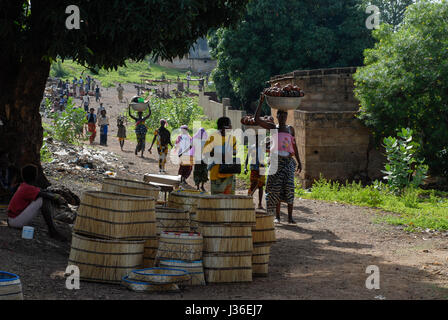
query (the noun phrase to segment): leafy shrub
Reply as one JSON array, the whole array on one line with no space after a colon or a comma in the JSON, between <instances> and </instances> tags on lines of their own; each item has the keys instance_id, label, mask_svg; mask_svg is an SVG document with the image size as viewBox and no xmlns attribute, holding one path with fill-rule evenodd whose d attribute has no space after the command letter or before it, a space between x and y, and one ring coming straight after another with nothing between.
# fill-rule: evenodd
<instances>
[{"instance_id":1,"label":"leafy shrub","mask_svg":"<svg viewBox=\"0 0 448 320\"><path fill-rule=\"evenodd\" d=\"M53 63L51 67L51 76L54 77L61 78L65 78L69 76L70 72L64 68L61 61L56 62L58 63Z\"/></svg>"},{"instance_id":2,"label":"leafy shrub","mask_svg":"<svg viewBox=\"0 0 448 320\"><path fill-rule=\"evenodd\" d=\"M387 175L384 178L386 179L390 188L394 191L400 193L407 187L412 187L416 188L420 186L425 178L428 170L428 166L423 164L423 160L419 160L415 157L420 145L413 141L412 135L413 131L412 130L403 128L397 134L399 138L389 137L384 139L384 145L386 149L387 158L387 162L385 166L386 171L382 171Z\"/></svg>"},{"instance_id":3,"label":"leafy shrub","mask_svg":"<svg viewBox=\"0 0 448 320\"><path fill-rule=\"evenodd\" d=\"M61 113L55 112L53 116L53 131L55 139L68 143L74 143L82 137L84 127L87 122L86 114L84 110L80 108L75 107L73 103L71 97L68 102L65 110Z\"/></svg>"},{"instance_id":4,"label":"leafy shrub","mask_svg":"<svg viewBox=\"0 0 448 320\"><path fill-rule=\"evenodd\" d=\"M405 18L398 31L394 31L392 26L383 25L373 33L377 41L374 48L365 50L365 66L358 69L354 76L356 89L355 93L361 104L360 118L374 133L379 144L384 137L394 135L396 128L408 127L414 130L414 138L420 142L422 146L420 153L426 160L432 174L440 174L448 176L448 159L442 150L448 150L448 113L447 109L448 101L448 57L447 53L448 39L448 25L445 20L448 15L448 1L438 1L420 0L407 8Z\"/></svg>"}]
</instances>

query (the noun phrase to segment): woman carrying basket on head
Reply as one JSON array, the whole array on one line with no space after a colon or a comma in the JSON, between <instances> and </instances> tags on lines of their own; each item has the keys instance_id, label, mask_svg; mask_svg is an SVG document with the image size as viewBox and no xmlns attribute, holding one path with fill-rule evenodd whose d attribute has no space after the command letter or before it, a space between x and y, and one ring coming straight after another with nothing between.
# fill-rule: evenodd
<instances>
[{"instance_id":1,"label":"woman carrying basket on head","mask_svg":"<svg viewBox=\"0 0 448 320\"><path fill-rule=\"evenodd\" d=\"M262 94L260 100L255 116L256 124L268 130L278 130L271 135L270 163L266 186L266 194L267 210L268 214L276 215L276 223L280 222L280 203L284 202L288 204L288 223L295 223L292 216L293 210L295 185L294 180L295 171L300 173L302 169L301 163L295 139L295 131L293 127L286 125L288 115L287 111L278 110L277 115L279 124L275 125L274 123L265 121L260 118L261 108L265 98L264 94ZM294 161L293 156L298 162Z\"/></svg>"},{"instance_id":2,"label":"woman carrying basket on head","mask_svg":"<svg viewBox=\"0 0 448 320\"><path fill-rule=\"evenodd\" d=\"M131 108L129 105L129 115L132 119L136 121L136 126L135 131L138 143L135 150L135 155L137 155L141 150L141 157L144 158L145 145L146 139L146 135L148 130L145 124L145 121L149 119L152 113L149 104L148 105L148 110L149 112L147 116L143 118L143 112L141 112L141 111L137 113L138 117L134 117L131 113Z\"/></svg>"}]
</instances>

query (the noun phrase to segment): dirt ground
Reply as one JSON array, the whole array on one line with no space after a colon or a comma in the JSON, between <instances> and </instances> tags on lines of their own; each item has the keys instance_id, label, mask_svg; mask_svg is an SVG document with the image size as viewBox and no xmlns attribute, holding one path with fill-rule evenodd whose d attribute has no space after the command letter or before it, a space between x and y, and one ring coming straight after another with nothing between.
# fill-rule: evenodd
<instances>
[{"instance_id":1,"label":"dirt ground","mask_svg":"<svg viewBox=\"0 0 448 320\"><path fill-rule=\"evenodd\" d=\"M186 287L180 293L146 294L135 293L117 285L110 285L82 282L80 290L70 291L65 288L64 274L70 250L70 243L55 242L48 238L44 221L40 216L34 223L36 230L34 240L22 240L21 231L7 228L5 210L0 209L0 269L20 275L25 299L86 300L108 299L125 300L168 300L177 299L200 300L229 299L269 300L310 299L448 299L448 233L408 233L397 227L375 222L384 213L377 210L310 200L296 199L294 213L297 225L280 224L276 226L277 243L272 246L269 268L269 276L265 278L254 278L253 283L231 284L215 284L199 287ZM127 140L124 153L120 151L116 135L115 117L126 105L117 103L116 92L114 88L103 91L103 100L111 118L111 130L108 148L96 146L115 153L130 168L125 172L120 172L118 176L129 177L141 180L144 173L158 173L157 154L150 155L146 152L147 159L136 157L133 152L135 145ZM82 182L71 176L49 176L54 184L67 186L79 196L87 189L100 189L99 182ZM380 289L366 289L367 276L366 268L372 265L378 266L380 273ZM70 226L57 221L58 227L69 237L71 232ZM125 85L125 95L130 98L137 92L132 85ZM178 168L168 163L168 173L175 175ZM282 219L286 221L286 207L282 207ZM193 185L191 177L188 184ZM258 201L257 193L254 201Z\"/></svg>"}]
</instances>

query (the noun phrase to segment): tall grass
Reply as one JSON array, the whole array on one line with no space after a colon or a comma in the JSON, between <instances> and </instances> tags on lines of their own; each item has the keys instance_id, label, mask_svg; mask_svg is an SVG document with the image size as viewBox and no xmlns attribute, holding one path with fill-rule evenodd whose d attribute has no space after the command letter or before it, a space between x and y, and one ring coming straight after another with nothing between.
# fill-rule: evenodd
<instances>
[{"instance_id":1,"label":"tall grass","mask_svg":"<svg viewBox=\"0 0 448 320\"><path fill-rule=\"evenodd\" d=\"M448 230L448 194L434 190L426 191L421 189L407 188L401 195L397 195L385 185L379 184L364 187L359 183L349 183L341 184L337 182L331 182L321 178L313 185L310 193L303 193L301 196L305 198L328 201L334 201L361 206L379 208L394 214L385 215L382 219L385 221L394 225L405 225L407 230L424 229L428 228L438 230Z\"/></svg>"}]
</instances>

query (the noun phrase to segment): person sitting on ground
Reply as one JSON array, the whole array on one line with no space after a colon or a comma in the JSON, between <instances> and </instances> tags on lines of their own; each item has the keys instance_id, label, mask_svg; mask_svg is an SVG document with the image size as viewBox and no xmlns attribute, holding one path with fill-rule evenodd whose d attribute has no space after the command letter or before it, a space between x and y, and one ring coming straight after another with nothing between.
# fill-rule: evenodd
<instances>
[{"instance_id":1,"label":"person sitting on ground","mask_svg":"<svg viewBox=\"0 0 448 320\"><path fill-rule=\"evenodd\" d=\"M123 116L119 116L117 119L117 124L118 130L117 135L122 152L123 150L124 144L126 137L126 128L124 124L125 119Z\"/></svg>"},{"instance_id":2,"label":"person sitting on ground","mask_svg":"<svg viewBox=\"0 0 448 320\"><path fill-rule=\"evenodd\" d=\"M107 146L107 138L108 132L109 120L106 114L106 110L102 110L101 113L101 115L98 119L98 125L100 128L100 145L108 147Z\"/></svg>"},{"instance_id":3,"label":"person sitting on ground","mask_svg":"<svg viewBox=\"0 0 448 320\"><path fill-rule=\"evenodd\" d=\"M26 165L21 171L23 181L14 195L10 202L7 210L8 214L8 226L12 228L16 228L20 229L27 225L41 212L48 228L49 237L62 241L66 241L65 237L57 231L53 220L54 204L66 204L65 199L56 194L50 193L33 186L36 182L38 175L38 170L36 166L32 165Z\"/></svg>"},{"instance_id":4,"label":"person sitting on ground","mask_svg":"<svg viewBox=\"0 0 448 320\"><path fill-rule=\"evenodd\" d=\"M171 142L171 134L167 128L166 130L167 122L163 118L160 122L160 128L155 131L154 136L150 149L148 150L151 155L152 153L152 147L157 140L157 148L159 156L159 173L162 174L166 173L165 167L169 150L168 146L174 147Z\"/></svg>"}]
</instances>

